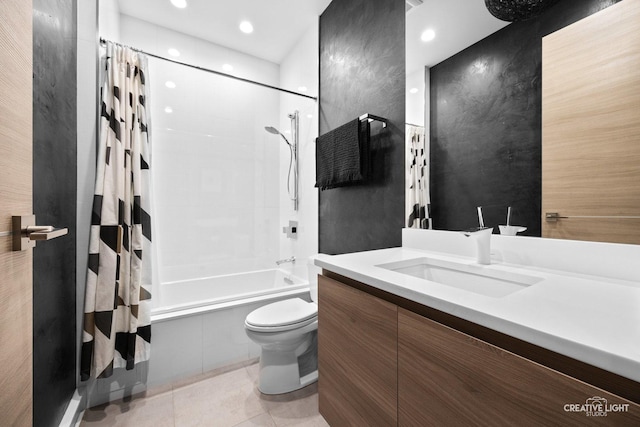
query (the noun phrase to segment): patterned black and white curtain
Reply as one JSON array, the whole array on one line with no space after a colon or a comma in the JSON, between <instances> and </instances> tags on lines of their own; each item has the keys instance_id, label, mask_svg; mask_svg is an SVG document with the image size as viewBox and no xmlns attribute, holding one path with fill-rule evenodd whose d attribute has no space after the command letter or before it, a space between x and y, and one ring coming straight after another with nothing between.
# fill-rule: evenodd
<instances>
[{"instance_id":1,"label":"patterned black and white curtain","mask_svg":"<svg viewBox=\"0 0 640 427\"><path fill-rule=\"evenodd\" d=\"M146 91L147 65L146 57L130 49L107 43L105 80L101 92L100 138L90 235L89 262L86 288L81 366L81 379L110 377L114 368L133 369L135 364L149 359L150 347L151 259L150 174L150 143L147 129L148 119L146 108L147 95Z\"/></svg>"},{"instance_id":2,"label":"patterned black and white curtain","mask_svg":"<svg viewBox=\"0 0 640 427\"><path fill-rule=\"evenodd\" d=\"M406 125L407 178L406 183L406 228L414 228L431 229L429 188L427 154L425 141L425 128L420 126Z\"/></svg>"}]
</instances>

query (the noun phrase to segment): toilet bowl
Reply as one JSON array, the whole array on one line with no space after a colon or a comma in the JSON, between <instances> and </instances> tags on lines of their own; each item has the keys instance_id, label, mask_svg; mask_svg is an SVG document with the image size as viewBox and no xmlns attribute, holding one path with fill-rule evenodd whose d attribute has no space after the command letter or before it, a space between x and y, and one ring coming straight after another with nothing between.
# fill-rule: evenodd
<instances>
[{"instance_id":1,"label":"toilet bowl","mask_svg":"<svg viewBox=\"0 0 640 427\"><path fill-rule=\"evenodd\" d=\"M245 331L250 339L261 346L259 382L258 389L265 394L278 394L290 392L306 386L316 381L318 377L317 368L317 277L319 270L310 259L309 272L310 291L312 303L298 298L293 298L272 303L261 307L248 314L245 320Z\"/></svg>"}]
</instances>

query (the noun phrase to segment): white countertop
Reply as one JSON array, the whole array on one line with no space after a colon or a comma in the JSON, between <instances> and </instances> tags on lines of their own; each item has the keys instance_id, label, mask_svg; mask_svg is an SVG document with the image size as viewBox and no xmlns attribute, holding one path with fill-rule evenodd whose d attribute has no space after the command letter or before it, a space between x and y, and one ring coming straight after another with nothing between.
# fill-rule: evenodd
<instances>
[{"instance_id":1,"label":"white countertop","mask_svg":"<svg viewBox=\"0 0 640 427\"><path fill-rule=\"evenodd\" d=\"M514 272L538 277L544 280L503 297L490 297L378 267L376 265L424 257L460 263L476 264L475 258L430 250L403 247L332 256L319 254L315 261L316 265L344 276L447 313L640 382L640 282L587 275L532 266L518 265L499 261L480 268Z\"/></svg>"}]
</instances>

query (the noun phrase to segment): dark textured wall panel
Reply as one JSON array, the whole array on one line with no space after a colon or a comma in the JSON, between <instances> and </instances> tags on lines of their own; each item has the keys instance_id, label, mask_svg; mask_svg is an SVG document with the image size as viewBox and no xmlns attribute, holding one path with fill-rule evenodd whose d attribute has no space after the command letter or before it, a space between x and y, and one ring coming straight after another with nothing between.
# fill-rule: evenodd
<instances>
[{"instance_id":1,"label":"dark textured wall panel","mask_svg":"<svg viewBox=\"0 0 640 427\"><path fill-rule=\"evenodd\" d=\"M476 206L485 206L485 224L492 226L505 223L507 205L513 206L512 224L528 226L526 235L541 236L541 79L542 37L613 4L617 0L563 0L547 10L545 14L535 19L511 24L454 56L431 68L431 162L430 183L433 223L436 229L459 230L477 226Z\"/></svg>"},{"instance_id":2,"label":"dark textured wall panel","mask_svg":"<svg viewBox=\"0 0 640 427\"><path fill-rule=\"evenodd\" d=\"M320 85L319 108L320 114L319 133L323 134L365 113L371 113L388 119L389 125L384 131L376 123L372 124L371 159L371 175L366 184L321 191L319 197L319 252L335 254L397 246L401 245L401 229L404 223L404 152L405 88L405 2L401 0L334 0L320 17Z\"/></svg>"},{"instance_id":3,"label":"dark textured wall panel","mask_svg":"<svg viewBox=\"0 0 640 427\"><path fill-rule=\"evenodd\" d=\"M33 33L33 207L39 224L69 227L69 235L51 241L38 243L34 250L33 301L33 365L34 385L33 420L34 426L58 426L76 386L75 370L76 362L76 317L75 236L77 188L76 177L76 6L75 0L33 0Z\"/></svg>"}]
</instances>

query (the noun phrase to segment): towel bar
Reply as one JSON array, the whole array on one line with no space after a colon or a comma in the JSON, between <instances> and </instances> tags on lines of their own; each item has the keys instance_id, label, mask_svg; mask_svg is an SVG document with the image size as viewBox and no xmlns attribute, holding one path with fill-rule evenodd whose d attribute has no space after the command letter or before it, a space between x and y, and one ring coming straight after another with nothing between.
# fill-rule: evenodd
<instances>
[{"instance_id":1,"label":"towel bar","mask_svg":"<svg viewBox=\"0 0 640 427\"><path fill-rule=\"evenodd\" d=\"M382 123L383 128L387 128L387 122L384 118L368 113L365 114L361 115L359 118L360 121L368 120L370 122L374 121L378 121Z\"/></svg>"}]
</instances>

